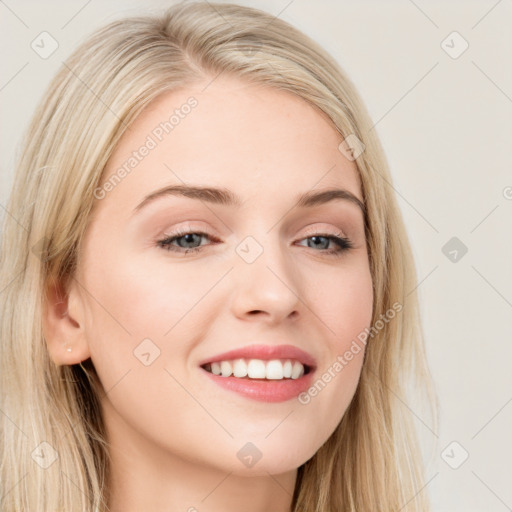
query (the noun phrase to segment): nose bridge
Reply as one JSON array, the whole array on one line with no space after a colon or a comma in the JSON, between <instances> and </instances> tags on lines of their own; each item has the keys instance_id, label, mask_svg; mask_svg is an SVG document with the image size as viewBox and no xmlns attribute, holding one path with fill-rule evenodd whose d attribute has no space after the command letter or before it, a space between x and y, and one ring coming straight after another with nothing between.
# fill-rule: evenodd
<instances>
[{"instance_id":1,"label":"nose bridge","mask_svg":"<svg viewBox=\"0 0 512 512\"><path fill-rule=\"evenodd\" d=\"M236 314L240 316L256 311L265 312L276 319L285 317L296 310L300 301L297 279L297 275L290 266L291 262L285 250L286 246L281 241L275 229L269 231L262 226L258 231L252 230L252 234L246 236L235 248L236 260L234 271L236 275L236 290L234 294L233 307Z\"/></svg>"}]
</instances>

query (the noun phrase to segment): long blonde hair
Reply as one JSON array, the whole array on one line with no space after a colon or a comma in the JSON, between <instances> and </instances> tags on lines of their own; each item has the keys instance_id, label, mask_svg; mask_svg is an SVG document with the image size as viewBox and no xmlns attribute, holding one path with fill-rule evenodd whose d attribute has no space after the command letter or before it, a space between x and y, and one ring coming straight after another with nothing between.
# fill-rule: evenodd
<instances>
[{"instance_id":1,"label":"long blonde hair","mask_svg":"<svg viewBox=\"0 0 512 512\"><path fill-rule=\"evenodd\" d=\"M417 303L415 268L402 218L392 188L388 165L370 119L356 90L334 59L309 38L285 22L259 10L236 5L199 2L176 4L160 15L140 16L115 21L93 33L68 59L52 81L26 133L3 226L0 286L1 490L4 511L108 511L109 454L98 398L99 389L91 360L75 366L56 366L49 357L42 327L46 287L53 279L65 282L72 277L103 170L122 134L150 102L166 91L176 90L203 79L214 80L220 73L289 91L325 112L342 136L355 135L366 148L356 160L366 209L366 233L374 292L373 325L398 302L402 311L368 340L361 376L355 396L336 430L318 452L299 468L292 507L293 512L356 512L428 511L428 499L424 491L424 464L411 413L403 404L413 389L426 404L434 404L435 398L426 360ZM46 469L35 461L44 452L49 460L58 454L58 459Z\"/></svg>"}]
</instances>

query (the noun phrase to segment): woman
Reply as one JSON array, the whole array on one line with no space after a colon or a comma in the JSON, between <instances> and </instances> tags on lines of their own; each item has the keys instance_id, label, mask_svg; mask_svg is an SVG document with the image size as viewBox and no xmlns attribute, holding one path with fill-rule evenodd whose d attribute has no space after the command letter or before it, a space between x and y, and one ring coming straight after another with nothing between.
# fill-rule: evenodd
<instances>
[{"instance_id":1,"label":"woman","mask_svg":"<svg viewBox=\"0 0 512 512\"><path fill-rule=\"evenodd\" d=\"M258 10L229 4L181 3L159 16L138 17L115 22L94 33L63 65L34 116L16 174L3 233L1 362L2 396L2 490L4 510L129 511L143 510L346 511L428 511L420 451L409 410L400 402L417 382L433 403L418 314L414 265L383 152L355 88L329 55L291 25Z\"/></svg>"}]
</instances>

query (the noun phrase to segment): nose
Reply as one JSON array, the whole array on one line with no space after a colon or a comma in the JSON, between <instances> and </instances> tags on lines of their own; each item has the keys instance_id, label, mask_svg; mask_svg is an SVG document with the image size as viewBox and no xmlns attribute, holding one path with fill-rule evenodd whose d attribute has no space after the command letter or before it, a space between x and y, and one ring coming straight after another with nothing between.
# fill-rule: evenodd
<instances>
[{"instance_id":1,"label":"nose","mask_svg":"<svg viewBox=\"0 0 512 512\"><path fill-rule=\"evenodd\" d=\"M242 250L236 255L237 259L234 270L231 308L235 316L246 321L252 319L260 321L264 319L268 324L277 324L288 318L293 319L298 318L301 308L302 301L298 284L298 274L292 272L291 262L277 241L270 242L270 237L267 237L267 243L258 250L262 253L254 260L245 259ZM253 240L252 250L256 250Z\"/></svg>"}]
</instances>

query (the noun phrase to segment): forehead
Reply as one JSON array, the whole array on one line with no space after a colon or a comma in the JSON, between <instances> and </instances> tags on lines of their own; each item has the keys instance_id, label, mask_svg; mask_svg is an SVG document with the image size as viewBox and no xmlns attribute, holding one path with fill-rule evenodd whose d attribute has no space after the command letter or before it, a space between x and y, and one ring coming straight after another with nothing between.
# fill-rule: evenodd
<instances>
[{"instance_id":1,"label":"forehead","mask_svg":"<svg viewBox=\"0 0 512 512\"><path fill-rule=\"evenodd\" d=\"M284 201L288 195L293 197L315 188L341 187L351 192L362 200L356 164L346 158L337 148L343 138L325 114L304 100L289 92L266 86L251 84L237 79L220 77L214 80L198 83L176 91L165 93L151 103L123 135L107 165L102 182L117 182L104 203L115 198L134 207L144 197L159 187L176 184L208 185L229 188L245 201L254 198L261 207L265 201ZM112 179L121 174L123 179Z\"/></svg>"}]
</instances>

